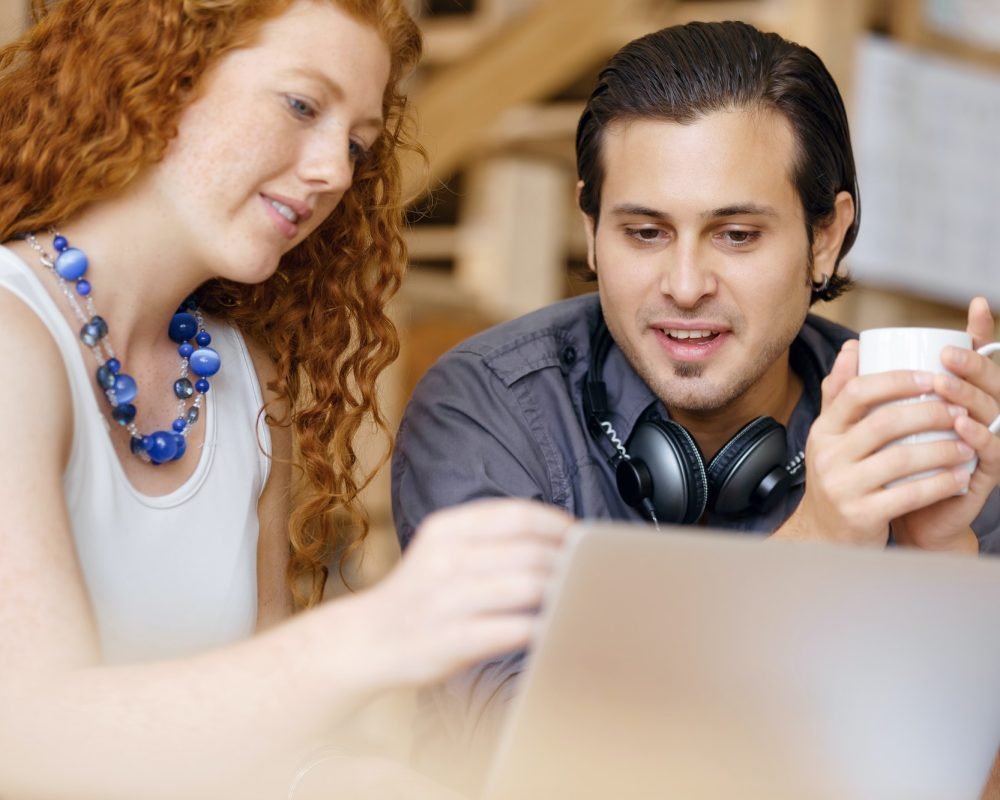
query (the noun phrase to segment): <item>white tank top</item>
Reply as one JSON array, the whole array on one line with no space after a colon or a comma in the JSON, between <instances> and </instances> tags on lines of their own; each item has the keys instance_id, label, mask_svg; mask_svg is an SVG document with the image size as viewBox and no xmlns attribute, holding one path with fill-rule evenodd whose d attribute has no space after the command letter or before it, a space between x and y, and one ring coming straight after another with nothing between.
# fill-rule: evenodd
<instances>
[{"instance_id":1,"label":"white tank top","mask_svg":"<svg viewBox=\"0 0 1000 800\"><path fill-rule=\"evenodd\" d=\"M156 498L140 494L127 479L109 437L110 420L91 387L96 363L86 362L76 336L35 273L10 250L0 245L0 286L16 295L46 324L63 357L72 395L73 441L63 483L76 549L98 624L105 659L116 662L177 656L245 637L254 631L257 602L256 553L258 534L257 503L269 472L270 439L266 424L257 415L263 403L256 373L240 333L230 326L205 320L223 364L206 396L205 445L193 475L178 490Z\"/></svg>"}]
</instances>

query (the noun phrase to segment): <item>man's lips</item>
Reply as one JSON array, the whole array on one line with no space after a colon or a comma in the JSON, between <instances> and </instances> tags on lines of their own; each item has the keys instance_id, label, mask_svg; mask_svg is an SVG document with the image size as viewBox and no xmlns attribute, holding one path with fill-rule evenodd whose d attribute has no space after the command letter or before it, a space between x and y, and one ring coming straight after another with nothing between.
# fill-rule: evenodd
<instances>
[{"instance_id":1,"label":"man's lips","mask_svg":"<svg viewBox=\"0 0 1000 800\"><path fill-rule=\"evenodd\" d=\"M711 339L719 335L719 330L710 328L689 329L675 328L659 328L660 332L673 339L684 341L685 340L695 343Z\"/></svg>"},{"instance_id":2,"label":"man's lips","mask_svg":"<svg viewBox=\"0 0 1000 800\"><path fill-rule=\"evenodd\" d=\"M704 360L715 354L726 342L731 334L729 328L709 323L698 322L681 326L674 324L655 325L651 328L657 340L670 357L675 360L688 362Z\"/></svg>"}]
</instances>

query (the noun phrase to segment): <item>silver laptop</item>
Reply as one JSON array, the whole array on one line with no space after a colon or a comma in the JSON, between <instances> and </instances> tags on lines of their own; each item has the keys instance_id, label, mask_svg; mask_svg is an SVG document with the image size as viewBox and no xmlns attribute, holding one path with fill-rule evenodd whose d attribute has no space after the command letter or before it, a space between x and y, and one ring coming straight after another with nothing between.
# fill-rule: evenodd
<instances>
[{"instance_id":1,"label":"silver laptop","mask_svg":"<svg viewBox=\"0 0 1000 800\"><path fill-rule=\"evenodd\" d=\"M975 800L979 797L1000 742L1000 559L860 548L813 543L777 543L758 537L676 527L657 534L644 525L583 525L554 586L538 636L502 734L486 785L487 800L668 798L672 800Z\"/></svg>"}]
</instances>

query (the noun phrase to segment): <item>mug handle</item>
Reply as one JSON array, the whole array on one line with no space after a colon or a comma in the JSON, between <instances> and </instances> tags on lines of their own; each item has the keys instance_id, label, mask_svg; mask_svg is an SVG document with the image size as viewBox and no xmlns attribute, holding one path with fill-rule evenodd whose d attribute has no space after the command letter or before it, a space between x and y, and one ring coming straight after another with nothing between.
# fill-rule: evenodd
<instances>
[{"instance_id":1,"label":"mug handle","mask_svg":"<svg viewBox=\"0 0 1000 800\"><path fill-rule=\"evenodd\" d=\"M1000 342L993 342L982 347L977 350L979 354L988 357L997 352L1000 352ZM990 425L988 429L995 434L1000 435L1000 414Z\"/></svg>"}]
</instances>

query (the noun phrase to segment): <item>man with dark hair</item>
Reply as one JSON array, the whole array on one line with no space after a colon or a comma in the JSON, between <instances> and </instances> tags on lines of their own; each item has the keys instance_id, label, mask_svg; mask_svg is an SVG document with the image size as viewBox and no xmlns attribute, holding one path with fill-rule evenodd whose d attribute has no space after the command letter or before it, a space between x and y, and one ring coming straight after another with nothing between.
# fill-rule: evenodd
<instances>
[{"instance_id":1,"label":"man with dark hair","mask_svg":"<svg viewBox=\"0 0 1000 800\"><path fill-rule=\"evenodd\" d=\"M443 357L418 385L402 423L393 460L394 515L403 547L426 513L476 497L519 496L557 505L580 517L707 525L788 538L809 538L971 552L1000 550L1000 440L987 429L1000 408L1000 366L974 353L945 353L953 378L901 371L858 377L855 334L807 312L815 301L832 299L850 285L839 266L858 233L859 198L846 114L839 92L824 65L812 51L741 23L694 23L662 30L627 44L605 67L581 117L577 133L578 193L597 293L553 305L475 336ZM447 718L455 739L489 741L521 666L520 654L481 667L431 694L430 703ZM969 307L969 330L979 346L992 337L993 320L984 300L976 299ZM899 438L924 430L955 430L957 440L882 449ZM939 401L881 407L889 402L933 393ZM980 460L973 474L964 466L974 454Z\"/></svg>"}]
</instances>

